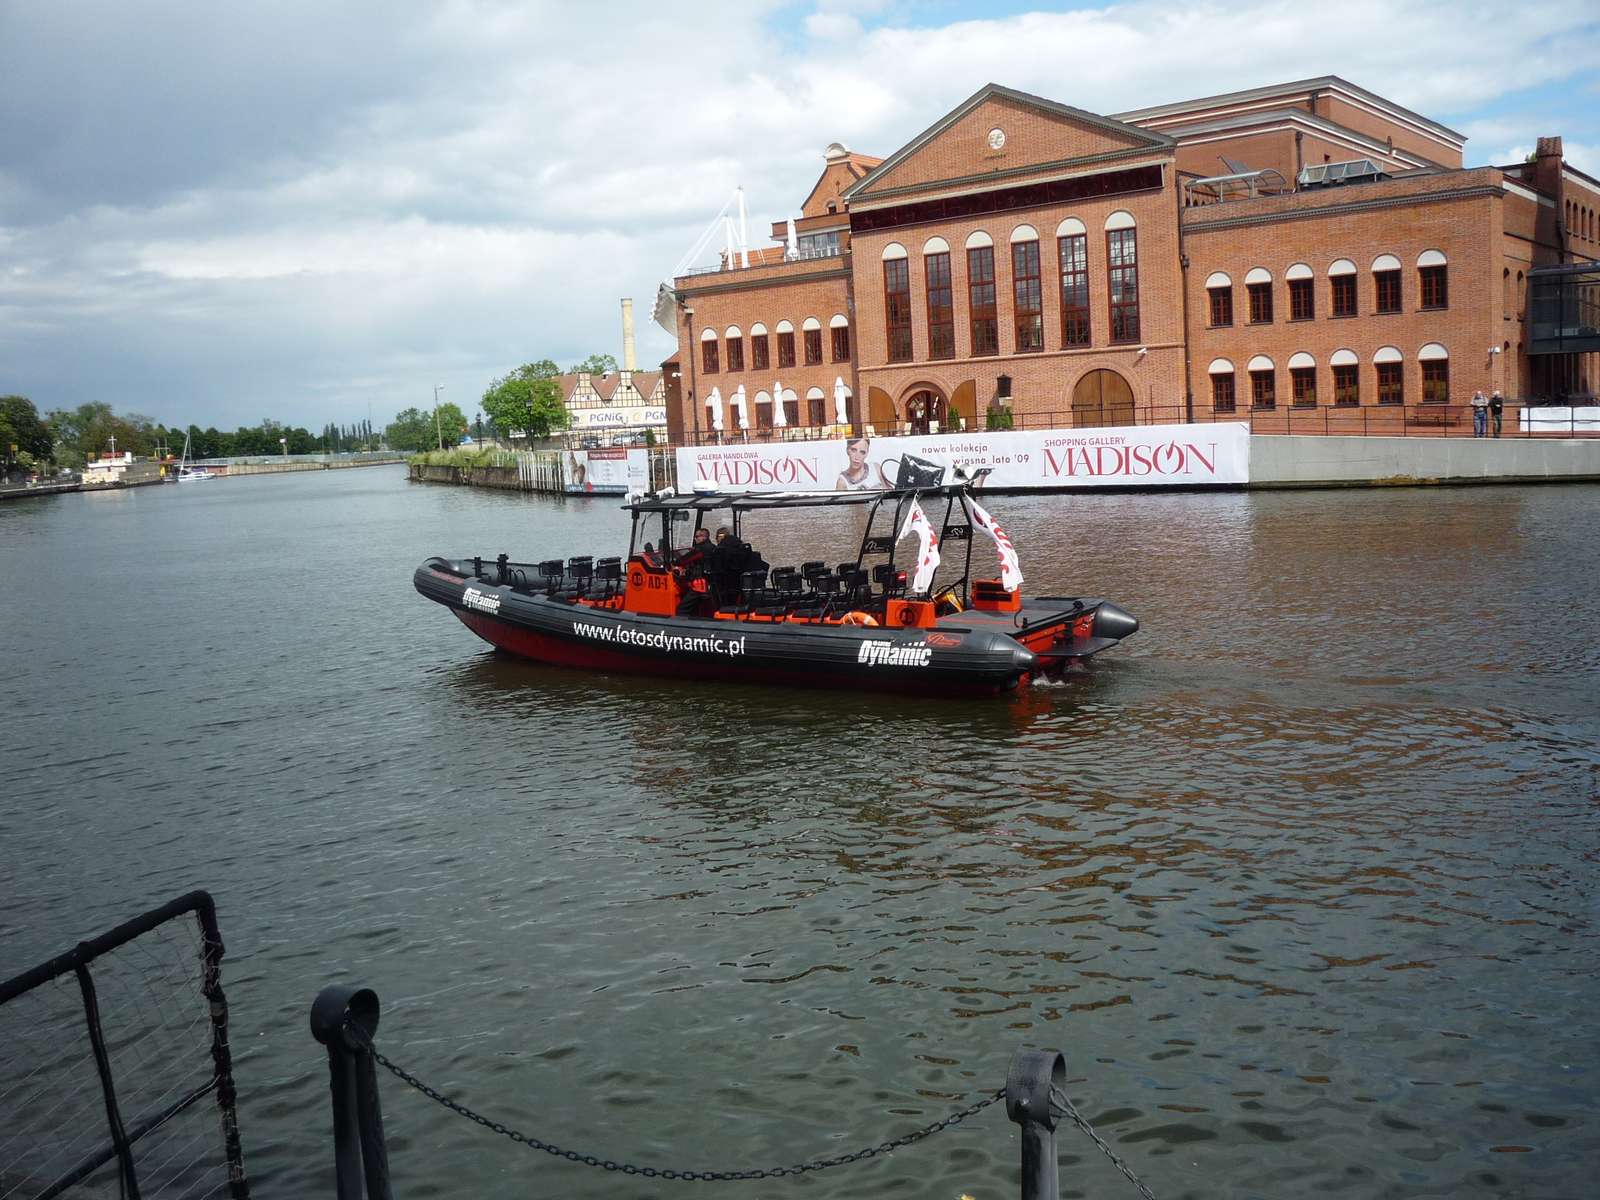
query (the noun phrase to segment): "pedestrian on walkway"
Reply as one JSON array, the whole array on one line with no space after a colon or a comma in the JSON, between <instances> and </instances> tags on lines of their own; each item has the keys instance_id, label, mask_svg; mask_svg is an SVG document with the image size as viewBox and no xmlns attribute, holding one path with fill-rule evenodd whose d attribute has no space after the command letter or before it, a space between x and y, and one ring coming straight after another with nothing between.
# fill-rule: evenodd
<instances>
[{"instance_id":1,"label":"pedestrian on walkway","mask_svg":"<svg viewBox=\"0 0 1600 1200\"><path fill-rule=\"evenodd\" d=\"M1473 420L1473 436L1478 439L1486 436L1489 401L1481 389L1474 392L1471 401Z\"/></svg>"},{"instance_id":2,"label":"pedestrian on walkway","mask_svg":"<svg viewBox=\"0 0 1600 1200\"><path fill-rule=\"evenodd\" d=\"M1492 425L1493 437L1497 438L1501 437L1504 404L1501 392L1497 389L1491 395L1489 409Z\"/></svg>"}]
</instances>

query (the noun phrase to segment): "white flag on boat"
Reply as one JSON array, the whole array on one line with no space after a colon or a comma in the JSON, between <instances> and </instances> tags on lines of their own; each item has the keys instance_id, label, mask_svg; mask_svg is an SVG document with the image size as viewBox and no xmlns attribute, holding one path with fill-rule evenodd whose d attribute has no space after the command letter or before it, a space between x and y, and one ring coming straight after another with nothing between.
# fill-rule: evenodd
<instances>
[{"instance_id":1,"label":"white flag on boat","mask_svg":"<svg viewBox=\"0 0 1600 1200\"><path fill-rule=\"evenodd\" d=\"M919 545L917 565L910 586L910 592L925 592L930 585L940 561L938 538L920 504L914 499L904 525L898 536L900 540L911 533L916 533L919 539Z\"/></svg>"},{"instance_id":2,"label":"white flag on boat","mask_svg":"<svg viewBox=\"0 0 1600 1200\"><path fill-rule=\"evenodd\" d=\"M988 513L979 505L969 498L968 502L974 520L991 538L995 543L998 554L1002 585L1007 591L1014 592L1018 590L1023 581L1018 556L1009 538Z\"/></svg>"}]
</instances>

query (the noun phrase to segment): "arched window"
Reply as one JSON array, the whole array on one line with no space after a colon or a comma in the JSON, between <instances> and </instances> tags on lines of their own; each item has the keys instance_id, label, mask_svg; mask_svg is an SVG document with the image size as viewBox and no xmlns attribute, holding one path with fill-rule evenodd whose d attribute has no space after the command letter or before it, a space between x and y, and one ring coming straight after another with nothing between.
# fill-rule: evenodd
<instances>
[{"instance_id":1,"label":"arched window","mask_svg":"<svg viewBox=\"0 0 1600 1200\"><path fill-rule=\"evenodd\" d=\"M1445 309L1448 305L1448 267L1445 255L1437 250L1426 250L1417 259L1419 282L1420 306L1425 309Z\"/></svg>"},{"instance_id":2,"label":"arched window","mask_svg":"<svg viewBox=\"0 0 1600 1200\"><path fill-rule=\"evenodd\" d=\"M1297 263L1290 266L1285 273L1290 303L1290 321L1312 320L1315 315L1314 286L1314 274L1310 266L1304 263Z\"/></svg>"},{"instance_id":3,"label":"arched window","mask_svg":"<svg viewBox=\"0 0 1600 1200\"><path fill-rule=\"evenodd\" d=\"M851 356L850 329L848 319L842 314L835 314L830 320L829 324L831 344L831 361L836 363L849 361Z\"/></svg>"},{"instance_id":4,"label":"arched window","mask_svg":"<svg viewBox=\"0 0 1600 1200\"><path fill-rule=\"evenodd\" d=\"M763 323L757 322L752 325L750 332L751 367L752 371L764 371L770 368L769 345L769 337L767 328Z\"/></svg>"},{"instance_id":5,"label":"arched window","mask_svg":"<svg viewBox=\"0 0 1600 1200\"><path fill-rule=\"evenodd\" d=\"M1212 361L1208 370L1212 390L1213 412L1218 413L1232 413L1236 411L1236 372L1233 362L1225 358L1217 358Z\"/></svg>"},{"instance_id":6,"label":"arched window","mask_svg":"<svg viewBox=\"0 0 1600 1200\"><path fill-rule=\"evenodd\" d=\"M1010 235L1013 280L1015 351L1019 353L1043 351L1042 290L1038 235L1033 225L1017 225Z\"/></svg>"},{"instance_id":7,"label":"arched window","mask_svg":"<svg viewBox=\"0 0 1600 1200\"><path fill-rule=\"evenodd\" d=\"M1061 277L1061 344L1063 348L1087 346L1091 341L1091 323L1086 229L1082 221L1074 217L1062 219L1057 228L1058 255Z\"/></svg>"},{"instance_id":8,"label":"arched window","mask_svg":"<svg viewBox=\"0 0 1600 1200\"><path fill-rule=\"evenodd\" d=\"M724 334L726 345L726 368L729 372L744 371L744 362L742 332L738 326L728 326Z\"/></svg>"},{"instance_id":9,"label":"arched window","mask_svg":"<svg viewBox=\"0 0 1600 1200\"><path fill-rule=\"evenodd\" d=\"M808 390L806 398L807 412L807 423L812 426L822 426L829 423L826 412L826 400L822 389L818 387L813 387Z\"/></svg>"},{"instance_id":10,"label":"arched window","mask_svg":"<svg viewBox=\"0 0 1600 1200\"><path fill-rule=\"evenodd\" d=\"M1222 272L1213 272L1206 280L1205 285L1208 295L1209 326L1213 328L1233 326L1233 288L1231 277Z\"/></svg>"},{"instance_id":11,"label":"arched window","mask_svg":"<svg viewBox=\"0 0 1600 1200\"><path fill-rule=\"evenodd\" d=\"M996 308L995 270L993 241L989 234L980 229L970 234L966 240L971 344L971 355L985 356L998 354L998 338Z\"/></svg>"},{"instance_id":12,"label":"arched window","mask_svg":"<svg viewBox=\"0 0 1600 1200\"><path fill-rule=\"evenodd\" d=\"M1250 377L1252 409L1272 409L1276 407L1275 390L1275 366L1271 358L1263 355L1256 355L1247 363L1247 370Z\"/></svg>"},{"instance_id":13,"label":"arched window","mask_svg":"<svg viewBox=\"0 0 1600 1200\"><path fill-rule=\"evenodd\" d=\"M923 247L928 331L928 358L933 359L951 359L955 357L953 295L951 273L951 254L949 244L943 237L929 238Z\"/></svg>"},{"instance_id":14,"label":"arched window","mask_svg":"<svg viewBox=\"0 0 1600 1200\"><path fill-rule=\"evenodd\" d=\"M1263 324L1272 323L1273 317L1272 275L1266 268L1257 267L1249 271L1245 278L1249 307L1249 319L1251 324Z\"/></svg>"},{"instance_id":15,"label":"arched window","mask_svg":"<svg viewBox=\"0 0 1600 1200\"><path fill-rule=\"evenodd\" d=\"M772 395L764 390L756 392L754 398L757 428L761 430L771 429L774 425Z\"/></svg>"},{"instance_id":16,"label":"arched window","mask_svg":"<svg viewBox=\"0 0 1600 1200\"><path fill-rule=\"evenodd\" d=\"M1394 255L1385 254L1379 256L1373 261L1372 268L1375 292L1374 311L1381 314L1397 313L1401 311L1401 264Z\"/></svg>"},{"instance_id":17,"label":"arched window","mask_svg":"<svg viewBox=\"0 0 1600 1200\"><path fill-rule=\"evenodd\" d=\"M1331 293L1331 316L1336 317L1352 317L1357 315L1357 266L1349 259L1337 259L1330 266L1328 271Z\"/></svg>"},{"instance_id":18,"label":"arched window","mask_svg":"<svg viewBox=\"0 0 1600 1200\"><path fill-rule=\"evenodd\" d=\"M1378 400L1379 405L1400 405L1404 404L1403 363L1400 351L1394 346L1384 346L1374 353L1373 360L1377 374Z\"/></svg>"},{"instance_id":19,"label":"arched window","mask_svg":"<svg viewBox=\"0 0 1600 1200\"><path fill-rule=\"evenodd\" d=\"M709 328L703 331L701 336L702 354L702 372L706 374L714 374L719 371L720 359L717 333L715 329Z\"/></svg>"},{"instance_id":20,"label":"arched window","mask_svg":"<svg viewBox=\"0 0 1600 1200\"><path fill-rule=\"evenodd\" d=\"M796 364L796 355L795 332L793 324L786 319L779 322L776 329L779 368L793 368Z\"/></svg>"},{"instance_id":21,"label":"arched window","mask_svg":"<svg viewBox=\"0 0 1600 1200\"><path fill-rule=\"evenodd\" d=\"M1107 247L1110 339L1113 344L1137 342L1140 337L1136 230L1134 217L1125 210L1118 210L1108 217L1105 224Z\"/></svg>"},{"instance_id":22,"label":"arched window","mask_svg":"<svg viewBox=\"0 0 1600 1200\"><path fill-rule=\"evenodd\" d=\"M804 365L819 365L823 360L821 324L819 320L810 316L803 321L802 330L804 345Z\"/></svg>"},{"instance_id":23,"label":"arched window","mask_svg":"<svg viewBox=\"0 0 1600 1200\"><path fill-rule=\"evenodd\" d=\"M1333 352L1329 360L1333 378L1333 402L1335 406L1356 406L1360 404L1359 372L1359 360L1355 353L1347 348Z\"/></svg>"},{"instance_id":24,"label":"arched window","mask_svg":"<svg viewBox=\"0 0 1600 1200\"><path fill-rule=\"evenodd\" d=\"M1420 349L1417 356L1421 366L1423 403L1447 403L1449 399L1449 357L1446 348L1438 343L1428 343Z\"/></svg>"},{"instance_id":25,"label":"arched window","mask_svg":"<svg viewBox=\"0 0 1600 1200\"><path fill-rule=\"evenodd\" d=\"M1294 407L1317 407L1316 368L1315 359L1307 352L1297 352L1289 359L1288 368L1290 373L1292 402Z\"/></svg>"}]
</instances>

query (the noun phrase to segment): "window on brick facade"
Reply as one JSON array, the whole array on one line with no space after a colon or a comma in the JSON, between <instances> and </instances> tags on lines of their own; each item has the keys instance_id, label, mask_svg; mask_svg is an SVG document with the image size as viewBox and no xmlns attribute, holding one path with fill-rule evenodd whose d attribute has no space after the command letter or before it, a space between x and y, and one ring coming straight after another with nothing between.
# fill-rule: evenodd
<instances>
[{"instance_id":1,"label":"window on brick facade","mask_svg":"<svg viewBox=\"0 0 1600 1200\"><path fill-rule=\"evenodd\" d=\"M913 357L912 324L908 258L898 258L884 261L885 285L885 304L888 360L892 362L910 361Z\"/></svg>"},{"instance_id":2,"label":"window on brick facade","mask_svg":"<svg viewBox=\"0 0 1600 1200\"><path fill-rule=\"evenodd\" d=\"M1332 315L1336 317L1352 317L1357 315L1356 275L1352 274L1333 276L1330 281L1331 285Z\"/></svg>"},{"instance_id":3,"label":"window on brick facade","mask_svg":"<svg viewBox=\"0 0 1600 1200\"><path fill-rule=\"evenodd\" d=\"M1383 362L1376 364L1378 399L1379 405L1400 405L1404 403L1403 371L1403 362Z\"/></svg>"},{"instance_id":4,"label":"window on brick facade","mask_svg":"<svg viewBox=\"0 0 1600 1200\"><path fill-rule=\"evenodd\" d=\"M1109 296L1110 304L1110 340L1114 343L1138 342L1140 335L1140 322L1138 296L1136 230L1132 228L1122 228L1107 231Z\"/></svg>"},{"instance_id":5,"label":"window on brick facade","mask_svg":"<svg viewBox=\"0 0 1600 1200\"><path fill-rule=\"evenodd\" d=\"M1316 383L1316 367L1294 367L1290 369L1293 406L1299 407L1317 407Z\"/></svg>"},{"instance_id":6,"label":"window on brick facade","mask_svg":"<svg viewBox=\"0 0 1600 1200\"><path fill-rule=\"evenodd\" d=\"M848 326L833 326L831 330L831 349L833 362L844 362L849 360L851 355L850 332Z\"/></svg>"},{"instance_id":7,"label":"window on brick facade","mask_svg":"<svg viewBox=\"0 0 1600 1200\"><path fill-rule=\"evenodd\" d=\"M1445 264L1420 268L1419 275L1421 307L1425 309L1441 309L1448 307L1448 287L1447 276L1448 268Z\"/></svg>"},{"instance_id":8,"label":"window on brick facade","mask_svg":"<svg viewBox=\"0 0 1600 1200\"><path fill-rule=\"evenodd\" d=\"M719 347L715 335L702 339L702 372L708 374L718 373L719 368Z\"/></svg>"},{"instance_id":9,"label":"window on brick facade","mask_svg":"<svg viewBox=\"0 0 1600 1200\"><path fill-rule=\"evenodd\" d=\"M793 368L796 364L796 354L795 337L793 331L780 331L777 335L778 357L778 367L783 368Z\"/></svg>"},{"instance_id":10,"label":"window on brick facade","mask_svg":"<svg viewBox=\"0 0 1600 1200\"><path fill-rule=\"evenodd\" d=\"M805 361L805 365L817 365L823 362L822 333L820 328L803 330Z\"/></svg>"},{"instance_id":11,"label":"window on brick facade","mask_svg":"<svg viewBox=\"0 0 1600 1200\"><path fill-rule=\"evenodd\" d=\"M1211 380L1214 413L1233 413L1236 408L1236 374L1232 372L1215 373L1210 376Z\"/></svg>"},{"instance_id":12,"label":"window on brick facade","mask_svg":"<svg viewBox=\"0 0 1600 1200\"><path fill-rule=\"evenodd\" d=\"M1401 309L1401 271L1397 269L1374 272L1375 298L1375 312L1382 314L1399 313Z\"/></svg>"},{"instance_id":13,"label":"window on brick facade","mask_svg":"<svg viewBox=\"0 0 1600 1200\"><path fill-rule=\"evenodd\" d=\"M929 359L950 359L955 357L953 296L952 290L950 253L946 251L926 254L924 258L926 281L928 332L929 343L928 354Z\"/></svg>"},{"instance_id":14,"label":"window on brick facade","mask_svg":"<svg viewBox=\"0 0 1600 1200\"><path fill-rule=\"evenodd\" d=\"M1422 385L1422 402L1442 404L1449 401L1449 366L1448 359L1443 357L1427 357L1421 361ZM1436 347L1427 347L1422 353L1426 353Z\"/></svg>"},{"instance_id":15,"label":"window on brick facade","mask_svg":"<svg viewBox=\"0 0 1600 1200\"><path fill-rule=\"evenodd\" d=\"M1058 248L1062 280L1061 337L1063 347L1088 346L1091 340L1090 301L1086 234L1072 234L1058 238Z\"/></svg>"},{"instance_id":16,"label":"window on brick facade","mask_svg":"<svg viewBox=\"0 0 1600 1200\"><path fill-rule=\"evenodd\" d=\"M1024 240L1011 245L1014 295L1015 349L1017 353L1042 351L1044 347L1042 317L1042 291L1038 240Z\"/></svg>"},{"instance_id":17,"label":"window on brick facade","mask_svg":"<svg viewBox=\"0 0 1600 1200\"><path fill-rule=\"evenodd\" d=\"M1273 322L1272 284L1268 282L1247 284L1247 289L1251 324L1264 324Z\"/></svg>"},{"instance_id":18,"label":"window on brick facade","mask_svg":"<svg viewBox=\"0 0 1600 1200\"><path fill-rule=\"evenodd\" d=\"M1225 287L1208 288L1209 312L1209 323L1212 328L1233 326L1233 289L1230 285Z\"/></svg>"},{"instance_id":19,"label":"window on brick facade","mask_svg":"<svg viewBox=\"0 0 1600 1200\"><path fill-rule=\"evenodd\" d=\"M769 369L770 364L769 355L769 339L767 334L751 334L751 366L753 371L763 371Z\"/></svg>"},{"instance_id":20,"label":"window on brick facade","mask_svg":"<svg viewBox=\"0 0 1600 1200\"><path fill-rule=\"evenodd\" d=\"M732 337L727 339L727 371L732 372L744 371L743 337Z\"/></svg>"},{"instance_id":21,"label":"window on brick facade","mask_svg":"<svg viewBox=\"0 0 1600 1200\"><path fill-rule=\"evenodd\" d=\"M994 260L993 246L968 248L969 305L971 326L971 353L975 356L998 355Z\"/></svg>"},{"instance_id":22,"label":"window on brick facade","mask_svg":"<svg viewBox=\"0 0 1600 1200\"><path fill-rule=\"evenodd\" d=\"M1276 404L1275 389L1275 371L1271 368L1250 370L1252 408L1258 409L1274 409Z\"/></svg>"},{"instance_id":23,"label":"window on brick facade","mask_svg":"<svg viewBox=\"0 0 1600 1200\"><path fill-rule=\"evenodd\" d=\"M1314 297L1314 281L1310 279L1293 279L1288 282L1289 295L1291 307L1290 320L1301 321L1313 319L1315 314Z\"/></svg>"},{"instance_id":24,"label":"window on brick facade","mask_svg":"<svg viewBox=\"0 0 1600 1200\"><path fill-rule=\"evenodd\" d=\"M1356 364L1337 365L1332 368L1334 393L1334 405L1339 406L1354 406L1360 404L1359 385L1359 368Z\"/></svg>"}]
</instances>

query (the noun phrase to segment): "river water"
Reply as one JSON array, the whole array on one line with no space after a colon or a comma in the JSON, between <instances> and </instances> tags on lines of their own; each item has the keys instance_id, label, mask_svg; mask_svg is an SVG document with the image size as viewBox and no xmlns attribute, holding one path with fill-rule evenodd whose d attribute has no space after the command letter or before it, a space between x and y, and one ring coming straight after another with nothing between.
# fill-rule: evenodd
<instances>
[{"instance_id":1,"label":"river water","mask_svg":"<svg viewBox=\"0 0 1600 1200\"><path fill-rule=\"evenodd\" d=\"M325 1062L305 1026L310 1000L327 982L362 981L383 997L382 1048L411 1071L508 1124L581 1152L660 1167L739 1170L835 1155L907 1133L1000 1087L1015 1048L1062 1049L1076 1105L1160 1197L1588 1196L1600 1155L1600 1076L1593 1017L1600 999L1600 487L1576 486L994 498L991 509L1019 545L1030 593L1104 595L1141 617L1143 631L1064 684L982 703L591 676L501 659L410 586L413 567L430 555L621 553L627 524L615 504L410 484L399 468L364 468L0 505L8 700L0 740L0 976L185 890L206 886L219 900L247 1167L259 1197L332 1195ZM1014 1197L1018 1146L1001 1107L874 1161L762 1184L669 1184L612 1175L518 1148L382 1080L398 1196L489 1196ZM785 514L754 537L771 561L833 556L849 514ZM1060 1133L1066 1195L1134 1194L1081 1133Z\"/></svg>"}]
</instances>

